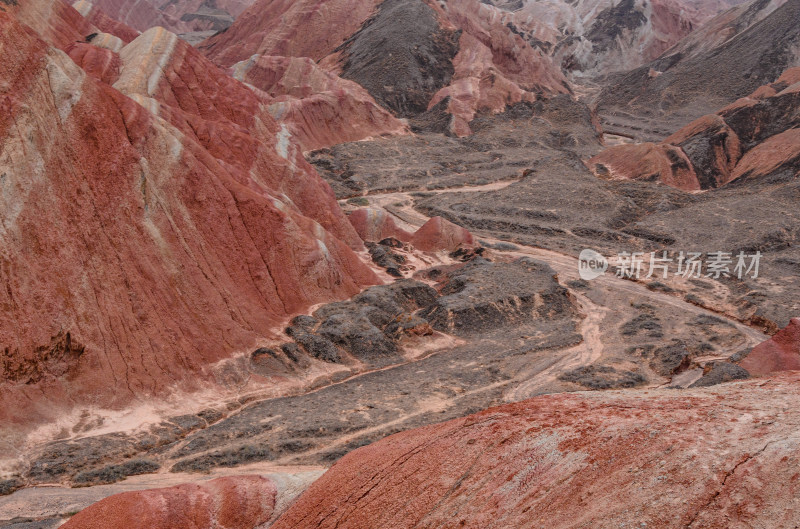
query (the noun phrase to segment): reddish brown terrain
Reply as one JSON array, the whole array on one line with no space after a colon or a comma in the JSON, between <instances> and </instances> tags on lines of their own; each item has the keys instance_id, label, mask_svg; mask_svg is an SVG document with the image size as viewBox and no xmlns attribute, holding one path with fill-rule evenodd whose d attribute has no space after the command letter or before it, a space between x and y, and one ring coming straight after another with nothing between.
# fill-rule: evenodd
<instances>
[{"instance_id":1,"label":"reddish brown terrain","mask_svg":"<svg viewBox=\"0 0 800 529\"><path fill-rule=\"evenodd\" d=\"M602 177L655 180L686 190L717 188L732 182L740 183L786 172L797 175L800 170L800 97L800 68L789 68L773 83L758 88L754 93L723 108L717 114L701 117L667 138L661 144L645 143L620 145L609 148L587 162L595 174Z\"/></svg>"},{"instance_id":2,"label":"reddish brown terrain","mask_svg":"<svg viewBox=\"0 0 800 529\"><path fill-rule=\"evenodd\" d=\"M193 49L162 29L150 30L119 51L118 74L113 88L83 70L6 13L2 13L3 39L15 45L3 47L4 108L3 137L3 307L0 335L3 345L3 421L22 424L36 417L54 417L64 405L102 400L114 407L139 396L163 394L173 385L197 386L212 379L210 364L271 338L285 318L319 302L347 297L378 280L354 253L362 244L333 199L332 193L302 158L296 145L285 136L266 110L266 98L220 72ZM46 30L62 22L49 21Z\"/></svg>"},{"instance_id":3,"label":"reddish brown terrain","mask_svg":"<svg viewBox=\"0 0 800 529\"><path fill-rule=\"evenodd\" d=\"M200 47L215 63L225 66L247 63L257 56L287 55L294 57L309 57L330 71L362 85L381 105L403 117L415 116L442 104L444 112L453 116L444 129L458 135L469 135L469 124L477 110L502 111L509 104L537 100L537 94L556 94L570 91L563 74L541 50L530 45L495 16L492 9L473 0L451 2L442 7L438 3L415 0L411 2L348 2L340 0L285 2L263 0L254 4L229 30L205 41ZM279 27L268 22L278 17L284 22ZM411 32L397 31L401 26L411 28Z\"/></svg>"},{"instance_id":4,"label":"reddish brown terrain","mask_svg":"<svg viewBox=\"0 0 800 529\"><path fill-rule=\"evenodd\" d=\"M569 527L686 527L721 528L744 527L795 527L798 523L798 468L796 464L800 446L796 425L800 377L796 374L677 394L668 390L546 396L489 410L465 418L396 435L345 456L322 477L272 526L277 529L300 527L336 528L484 527L488 528Z\"/></svg>"},{"instance_id":5,"label":"reddish brown terrain","mask_svg":"<svg viewBox=\"0 0 800 529\"><path fill-rule=\"evenodd\" d=\"M409 133L408 126L376 103L366 90L356 83L342 79L335 74L322 69L312 60L308 58L269 56L261 55L236 64L231 68L234 78L259 88L274 97L270 102L269 111L276 120L287 125L287 129L304 150L313 150L332 146L341 143L388 135L400 135Z\"/></svg>"},{"instance_id":6,"label":"reddish brown terrain","mask_svg":"<svg viewBox=\"0 0 800 529\"><path fill-rule=\"evenodd\" d=\"M111 34L118 37L126 43L132 42L140 33L140 32L124 23L112 18L96 5L86 0L80 0L72 6L91 23L103 32Z\"/></svg>"},{"instance_id":7,"label":"reddish brown terrain","mask_svg":"<svg viewBox=\"0 0 800 529\"><path fill-rule=\"evenodd\" d=\"M110 526L149 529L169 529L179 527L196 529L256 527L266 523L273 517L277 493L276 485L268 479L260 476L237 476L221 478L200 484L188 484L167 488L124 493L107 498L82 511L63 525L63 529L76 528L104 528Z\"/></svg>"},{"instance_id":8,"label":"reddish brown terrain","mask_svg":"<svg viewBox=\"0 0 800 529\"><path fill-rule=\"evenodd\" d=\"M756 347L741 361L740 365L755 375L763 375L783 371L795 371L800 370L800 319L795 318L790 321L789 325L761 344Z\"/></svg>"},{"instance_id":9,"label":"reddish brown terrain","mask_svg":"<svg viewBox=\"0 0 800 529\"><path fill-rule=\"evenodd\" d=\"M357 527L730 527L797 528L799 495L797 414L800 362L800 0L253 0L78 0L0 0L0 472L0 527L18 529L132 527L220 529ZM701 264L689 273L687 254Z\"/></svg>"}]
</instances>

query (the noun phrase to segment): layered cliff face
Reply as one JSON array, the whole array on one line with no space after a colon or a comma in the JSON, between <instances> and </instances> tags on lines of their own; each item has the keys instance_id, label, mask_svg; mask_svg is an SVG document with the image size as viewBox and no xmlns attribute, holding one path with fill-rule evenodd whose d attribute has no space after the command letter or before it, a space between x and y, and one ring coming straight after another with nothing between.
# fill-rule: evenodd
<instances>
[{"instance_id":1,"label":"layered cliff face","mask_svg":"<svg viewBox=\"0 0 800 529\"><path fill-rule=\"evenodd\" d=\"M87 28L66 32L81 15L64 5L64 17L35 18L30 13L46 13L49 2L29 3L0 14L2 100L0 168L0 283L0 333L2 422L31 423L72 406L94 402L116 407L139 397L164 394L179 387L194 388L211 381L208 365L269 339L286 318L320 302L348 297L378 280L353 252L363 246L326 185L303 159L300 148L268 112L269 96L230 78L173 35L161 29L151 29L117 52L83 43L69 51L88 71L40 38L30 26L41 28L50 43L63 44Z\"/></svg>"},{"instance_id":2,"label":"layered cliff face","mask_svg":"<svg viewBox=\"0 0 800 529\"><path fill-rule=\"evenodd\" d=\"M609 178L623 178L639 180L659 180L669 185L687 190L712 189L732 182L743 183L756 179L791 177L800 174L800 68L792 68L783 73L776 82L763 86L750 95L727 106L717 113L696 120L658 144L648 143L622 145L611 147L589 160L588 164L598 176Z\"/></svg>"},{"instance_id":3,"label":"layered cliff face","mask_svg":"<svg viewBox=\"0 0 800 529\"><path fill-rule=\"evenodd\" d=\"M489 410L465 418L398 434L348 454L308 489L274 525L275 529L298 527L341 528L482 527L486 528L581 527L615 528L620 527L792 527L800 523L795 505L798 492L796 459L800 448L800 437L795 428L800 387L800 375L795 374L675 394L674 390L624 391L606 393L549 395Z\"/></svg>"}]
</instances>

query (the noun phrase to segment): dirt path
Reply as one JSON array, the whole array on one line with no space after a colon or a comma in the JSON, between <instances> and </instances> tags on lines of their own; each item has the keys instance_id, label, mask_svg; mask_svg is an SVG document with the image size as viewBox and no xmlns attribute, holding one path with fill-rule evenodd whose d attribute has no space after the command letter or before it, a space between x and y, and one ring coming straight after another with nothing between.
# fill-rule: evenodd
<instances>
[{"instance_id":1,"label":"dirt path","mask_svg":"<svg viewBox=\"0 0 800 529\"><path fill-rule=\"evenodd\" d=\"M551 366L543 370L536 372L529 371L521 373L517 379L523 381L505 395L505 399L509 402L524 400L542 392L549 384L555 382L560 374L579 367L591 365L601 358L605 347L602 340L601 326L609 310L594 303L585 296L577 294L577 298L581 310L586 316L581 325L582 342L574 347L564 350Z\"/></svg>"},{"instance_id":2,"label":"dirt path","mask_svg":"<svg viewBox=\"0 0 800 529\"><path fill-rule=\"evenodd\" d=\"M543 392L560 374L580 366L591 365L603 356L605 346L602 338L602 329L612 311L612 303L603 306L576 292L581 310L585 315L580 331L585 340L577 346L563 351L546 367L521 373L517 380L522 383L510 390L506 397L508 401L522 400ZM745 338L747 346L752 347L770 338L757 329L748 326L726 315L692 304L679 297L648 289L645 284L618 277L610 271L593 281L593 286L608 292L610 302L613 302L613 311L618 319L621 311L628 311L633 318L637 314L627 306L626 297L632 296L646 300L656 306L668 306L696 316L707 316L721 319L734 327ZM367 196L371 206L382 208L393 216L398 225L413 232L430 218L413 208L414 199L411 192L380 193ZM546 249L514 243L517 249L509 252L502 252L510 256L531 257L545 262L558 273L560 282L564 283L579 279L577 257ZM426 193L442 194L443 193L487 191L501 189L514 183L512 181L494 183L487 186L466 186L461 188L425 191ZM479 231L474 232L483 240L491 244L506 242Z\"/></svg>"},{"instance_id":3,"label":"dirt path","mask_svg":"<svg viewBox=\"0 0 800 529\"><path fill-rule=\"evenodd\" d=\"M645 284L620 278L609 272L592 281L590 292L571 289L584 316L579 331L584 338L578 345L559 350L551 350L540 360L523 368L512 378L477 387L453 396L433 392L419 402L410 414L338 437L316 449L302 453L305 458L340 447L345 448L350 443L373 432L378 433L402 426L416 417L452 407L458 400L493 391L505 401L518 401L540 394L557 390L559 375L579 367L592 365L619 349L619 343L608 343L609 330L638 314L630 300L644 300L652 305L691 315L717 318L731 325L750 347L769 338L761 332L724 315L688 302L679 297L661 292L649 290ZM49 487L22 490L0 501L0 521L27 512L43 517L73 512L105 496L118 492L169 485L177 482L197 480L197 474L169 474L165 470L158 474L131 478L115 485L77 489ZM382 208L394 216L398 225L406 229L415 230L427 221L428 217L413 208L414 198L411 191L369 195L370 206ZM403 363L358 373L341 381L291 395L301 397L364 381L383 372L407 368L413 364L448 353L457 343L441 339L436 347L430 347L416 355L411 350ZM510 257L529 257L545 262L555 270L562 285L579 279L577 257L541 248L514 243L514 249L497 253ZM280 466L295 463L296 456L288 455L263 467L240 467L214 470L208 478L223 473L271 472L293 483L295 473L308 477L309 481L322 472L322 467L297 469ZM507 181L494 184L432 191L433 193L478 192L500 189L514 183ZM234 416L274 396L261 395L229 416ZM484 233L475 232L481 239L492 245L506 242ZM720 360L735 350L709 356ZM178 443L169 453L177 451L185 443Z\"/></svg>"}]
</instances>

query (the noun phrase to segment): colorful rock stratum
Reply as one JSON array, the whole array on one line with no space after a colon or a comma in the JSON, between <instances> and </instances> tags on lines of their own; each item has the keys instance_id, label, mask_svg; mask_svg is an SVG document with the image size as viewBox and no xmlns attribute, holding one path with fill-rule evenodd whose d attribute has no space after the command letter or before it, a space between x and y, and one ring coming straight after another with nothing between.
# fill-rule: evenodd
<instances>
[{"instance_id":1,"label":"colorful rock stratum","mask_svg":"<svg viewBox=\"0 0 800 529\"><path fill-rule=\"evenodd\" d=\"M800 75L800 0L0 0L0 528L9 529L189 528L194 529L608 528L800 528Z\"/></svg>"}]
</instances>

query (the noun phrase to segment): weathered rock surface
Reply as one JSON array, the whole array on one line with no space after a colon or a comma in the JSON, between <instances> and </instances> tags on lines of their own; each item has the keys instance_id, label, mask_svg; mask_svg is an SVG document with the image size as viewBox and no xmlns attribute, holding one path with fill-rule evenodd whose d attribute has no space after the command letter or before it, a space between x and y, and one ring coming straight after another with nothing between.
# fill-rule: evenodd
<instances>
[{"instance_id":1,"label":"weathered rock surface","mask_svg":"<svg viewBox=\"0 0 800 529\"><path fill-rule=\"evenodd\" d=\"M700 184L695 171L685 154L679 147L649 143L627 144L611 147L592 158L588 162L594 173L601 178L628 178L633 180L660 181L666 184L680 189L691 190L700 189Z\"/></svg>"},{"instance_id":2,"label":"weathered rock surface","mask_svg":"<svg viewBox=\"0 0 800 529\"><path fill-rule=\"evenodd\" d=\"M318 63L331 53L362 26L375 10L378 0L361 1L345 0L262 0L256 2L240 15L230 29L208 39L199 46L201 50L216 63L226 67L230 67L255 55L274 56L309 57ZM280 24L270 23L280 19Z\"/></svg>"},{"instance_id":3,"label":"weathered rock surface","mask_svg":"<svg viewBox=\"0 0 800 529\"><path fill-rule=\"evenodd\" d=\"M154 27L162 27L177 32L189 31L190 27L187 23L180 20L180 16L165 12L159 9L154 2L147 0L136 2L131 2L127 0L95 0L91 2L96 8L101 10L114 20L122 23L138 31L143 32Z\"/></svg>"},{"instance_id":4,"label":"weathered rock surface","mask_svg":"<svg viewBox=\"0 0 800 529\"><path fill-rule=\"evenodd\" d=\"M99 47L90 43L79 42L75 43L65 50L71 59L87 73L102 82L108 84L112 84L118 80L122 63L118 53L109 49Z\"/></svg>"},{"instance_id":5,"label":"weathered rock surface","mask_svg":"<svg viewBox=\"0 0 800 529\"><path fill-rule=\"evenodd\" d=\"M293 319L286 333L311 356L330 362L345 363L348 358L354 358L366 364L379 367L398 360L400 353L398 343L405 334L418 327L428 327L428 322L414 315L419 309L429 306L437 296L435 290L423 283L411 280L402 280L389 285L373 287L347 301L328 305L314 312L313 316L303 316Z\"/></svg>"},{"instance_id":6,"label":"weathered rock surface","mask_svg":"<svg viewBox=\"0 0 800 529\"><path fill-rule=\"evenodd\" d=\"M415 232L411 233L398 227L391 216L381 209L373 208L362 208L351 212L348 217L359 235L366 242L379 242L388 238L393 238L403 242L411 243L415 248L425 252L447 251L452 252L460 248L469 248L474 247L478 244L469 231L441 217L432 217Z\"/></svg>"},{"instance_id":7,"label":"weathered rock surface","mask_svg":"<svg viewBox=\"0 0 800 529\"><path fill-rule=\"evenodd\" d=\"M20 23L27 26L37 33L39 37L55 47L63 50L77 41L83 41L88 35L99 33L99 29L92 24L64 0L55 0L51 1L37 0L23 2L13 1L3 2L2 11L11 14Z\"/></svg>"},{"instance_id":8,"label":"weathered rock surface","mask_svg":"<svg viewBox=\"0 0 800 529\"><path fill-rule=\"evenodd\" d=\"M441 296L420 314L436 329L459 335L468 335L512 325L516 322L537 319L550 320L576 316L575 304L567 290L556 282L555 272L544 263L526 259L520 259L513 262L492 264L482 259L476 259L466 265L442 276L439 287Z\"/></svg>"},{"instance_id":9,"label":"weathered rock surface","mask_svg":"<svg viewBox=\"0 0 800 529\"><path fill-rule=\"evenodd\" d=\"M800 319L794 317L788 325L768 340L754 348L739 364L753 375L765 375L776 372L800 370Z\"/></svg>"},{"instance_id":10,"label":"weathered rock surface","mask_svg":"<svg viewBox=\"0 0 800 529\"><path fill-rule=\"evenodd\" d=\"M415 232L410 242L417 248L423 251L435 251L444 250L453 252L461 248L468 248L476 246L477 242L469 231L441 217L432 217Z\"/></svg>"},{"instance_id":11,"label":"weathered rock surface","mask_svg":"<svg viewBox=\"0 0 800 529\"><path fill-rule=\"evenodd\" d=\"M86 0L79 0L73 4L73 7L91 23L103 32L112 34L123 40L125 43L129 43L138 36L140 32L124 23L112 18L96 5Z\"/></svg>"},{"instance_id":12,"label":"weathered rock surface","mask_svg":"<svg viewBox=\"0 0 800 529\"><path fill-rule=\"evenodd\" d=\"M688 190L717 188L734 181L740 183L772 176L790 178L800 172L800 68L790 68L774 82L761 87L749 96L740 99L714 114L697 119L660 143L625 144L611 147L589 160L588 164L598 176L612 178L626 178L638 180L659 180L668 185Z\"/></svg>"},{"instance_id":13,"label":"weathered rock surface","mask_svg":"<svg viewBox=\"0 0 800 529\"><path fill-rule=\"evenodd\" d=\"M453 60L454 72L451 83L436 94L429 103L429 110L444 99L449 98L448 109L453 118L448 131L460 136L472 133L469 124L478 111L502 112L510 105L524 101L533 101L543 96L571 92L570 88L559 68L535 43L522 37L512 23L504 22L493 7L472 0L462 0L445 4L443 8L447 21L461 30L458 55Z\"/></svg>"},{"instance_id":14,"label":"weathered rock surface","mask_svg":"<svg viewBox=\"0 0 800 529\"><path fill-rule=\"evenodd\" d=\"M232 66L232 73L235 78L259 88L275 98L270 102L269 110L276 120L287 125L288 130L304 150L319 149L342 143L387 135L408 134L408 127L385 109L377 104L367 91L355 82L346 80L321 68L312 59L292 57L255 56Z\"/></svg>"},{"instance_id":15,"label":"weathered rock surface","mask_svg":"<svg viewBox=\"0 0 800 529\"><path fill-rule=\"evenodd\" d=\"M627 71L655 59L667 49L698 28L708 19L740 1L711 1L707 0L691 1L657 0L653 3L634 0L617 1L599 0L540 2L529 0L511 2L485 1L499 8L494 16L513 28L515 32L552 57L567 71L578 77L595 77L618 71Z\"/></svg>"},{"instance_id":16,"label":"weathered rock surface","mask_svg":"<svg viewBox=\"0 0 800 529\"><path fill-rule=\"evenodd\" d=\"M348 454L308 489L273 526L278 529L295 527L336 528L484 527L488 528L567 527L792 527L798 524L797 458L800 451L800 436L795 428L800 392L800 375L794 374L676 393L672 390L630 390L615 392L551 395L488 410L462 419L401 433Z\"/></svg>"},{"instance_id":17,"label":"weathered rock surface","mask_svg":"<svg viewBox=\"0 0 800 529\"><path fill-rule=\"evenodd\" d=\"M198 529L251 529L266 523L272 518L276 504L277 488L271 480L260 476L235 476L220 478L206 482L188 484L167 488L123 493L106 498L75 515L62 528L67 529L97 529L111 527L124 527L134 529L172 529L179 527Z\"/></svg>"},{"instance_id":18,"label":"weathered rock surface","mask_svg":"<svg viewBox=\"0 0 800 529\"><path fill-rule=\"evenodd\" d=\"M390 237L397 239L404 242L409 242L414 234L400 228L396 224L392 216L388 214L385 210L378 208L362 208L351 212L348 216L351 223L362 240L366 242L378 242Z\"/></svg>"},{"instance_id":19,"label":"weathered rock surface","mask_svg":"<svg viewBox=\"0 0 800 529\"><path fill-rule=\"evenodd\" d=\"M90 17L97 16L100 21L108 17L115 21L140 32L159 26L177 33L185 33L209 31L215 32L227 29L233 22L252 2L251 0L171 0L167 2L160 2L153 0L145 0L134 2L127 0L92 0L90 4L87 0L80 0L74 6L85 15L84 9L91 12ZM104 15L95 15L96 10L102 11Z\"/></svg>"},{"instance_id":20,"label":"weathered rock surface","mask_svg":"<svg viewBox=\"0 0 800 529\"><path fill-rule=\"evenodd\" d=\"M236 352L252 350L258 341L274 335L283 319L316 303L349 297L377 279L352 250L362 248L359 238L337 205L331 191L302 158L301 150L268 114L269 97L230 78L173 35L159 28L148 31L120 50L120 72L113 88L81 70L66 54L52 48L8 13L0 13L0 67L2 71L0 133L4 147L0 154L2 283L0 327L2 421L16 425L59 414L63 408L90 401L118 407L136 396L164 394L179 387L197 387L214 379L206 367ZM39 21L49 39L65 40L52 16ZM29 19L35 2L16 7ZM67 5L60 13L80 15Z\"/></svg>"}]
</instances>

